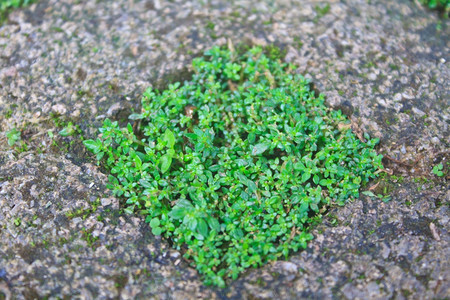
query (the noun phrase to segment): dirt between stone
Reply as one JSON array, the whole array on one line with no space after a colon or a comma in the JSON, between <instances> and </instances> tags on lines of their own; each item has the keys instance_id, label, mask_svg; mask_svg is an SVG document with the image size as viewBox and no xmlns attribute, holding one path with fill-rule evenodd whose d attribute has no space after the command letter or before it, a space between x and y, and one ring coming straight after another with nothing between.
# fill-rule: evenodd
<instances>
[{"instance_id":1,"label":"dirt between stone","mask_svg":"<svg viewBox=\"0 0 450 300\"><path fill-rule=\"evenodd\" d=\"M13 12L0 30L0 299L304 299L444 299L450 295L449 198L448 174L449 144L449 29L447 20L409 0L285 1L130 1L124 0L106 1L42 0L26 8ZM366 187L375 193L390 195L390 201L363 196L342 207L332 207L322 223L311 230L315 237L306 250L294 254L286 261L273 262L259 269L251 269L223 289L204 286L197 272L165 241L152 235L142 216L123 214L121 203L106 190L107 174L84 149L77 136L61 137L57 133L67 121L79 125L86 137L94 137L99 124L107 117L124 122L131 111L138 110L142 93L148 86L161 87L174 80L185 80L190 60L212 46L226 44L229 39L235 44L277 45L286 51L285 60L299 66L299 72L311 79L316 89L326 95L327 103L349 115L355 132L366 132L381 139L379 150L385 157L386 174ZM6 135L13 128L19 130L23 143L11 148ZM432 167L443 163L445 176L439 177L432 173Z\"/></svg>"}]
</instances>

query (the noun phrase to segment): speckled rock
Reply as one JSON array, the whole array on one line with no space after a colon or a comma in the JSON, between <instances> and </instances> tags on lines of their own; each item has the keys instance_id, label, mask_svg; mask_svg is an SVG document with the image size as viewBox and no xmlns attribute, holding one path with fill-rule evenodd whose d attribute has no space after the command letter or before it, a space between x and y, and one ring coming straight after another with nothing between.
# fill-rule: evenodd
<instances>
[{"instance_id":1,"label":"speckled rock","mask_svg":"<svg viewBox=\"0 0 450 300\"><path fill-rule=\"evenodd\" d=\"M337 298L350 299L421 299L444 298L450 294L449 199L448 177L437 178L430 170L441 162L448 173L449 145L449 31L447 21L409 0L286 1L197 1L121 0L109 1L41 0L29 7L13 12L0 30L0 225L0 299L69 298L94 299L311 299ZM120 199L114 198L106 188L107 176L81 144L77 136L61 137L57 134L65 121L78 124L88 138L94 136L98 125L107 117L124 122L131 111L139 109L141 95L147 86L164 87L169 81L187 79L190 60L214 45L225 45L229 40L236 45L240 43L266 45L274 43L286 51L285 60L298 65L298 71L312 80L315 89L325 94L329 105L350 115L353 130L362 138L364 131L381 139L379 151L385 155L386 177L367 185L376 194L390 194L390 202L364 196L341 207L331 207L322 223L311 229L315 237L306 250L292 255L288 261L270 263L259 269L249 270L222 290L204 286L198 274L168 242L152 235L142 216L125 215ZM13 128L20 130L22 143L13 149L8 146L6 133Z\"/></svg>"}]
</instances>

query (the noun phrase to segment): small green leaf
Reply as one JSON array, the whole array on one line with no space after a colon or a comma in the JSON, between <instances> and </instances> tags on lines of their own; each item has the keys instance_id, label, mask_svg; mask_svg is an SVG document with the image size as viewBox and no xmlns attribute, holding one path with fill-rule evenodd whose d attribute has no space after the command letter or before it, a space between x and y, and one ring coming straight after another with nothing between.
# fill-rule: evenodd
<instances>
[{"instance_id":1,"label":"small green leaf","mask_svg":"<svg viewBox=\"0 0 450 300\"><path fill-rule=\"evenodd\" d=\"M204 150L205 148L205 144L203 143L196 143L195 146L195 150L196 152L200 152Z\"/></svg>"},{"instance_id":2,"label":"small green leaf","mask_svg":"<svg viewBox=\"0 0 450 300\"><path fill-rule=\"evenodd\" d=\"M116 177L112 176L113 175L108 175L108 178L109 182L113 183L114 184L119 184L119 182Z\"/></svg>"},{"instance_id":3,"label":"small green leaf","mask_svg":"<svg viewBox=\"0 0 450 300\"><path fill-rule=\"evenodd\" d=\"M101 150L102 146L102 144L100 140L98 138L96 141L92 140L87 140L83 141L83 143L87 149L91 151L95 154L96 154Z\"/></svg>"},{"instance_id":4,"label":"small green leaf","mask_svg":"<svg viewBox=\"0 0 450 300\"><path fill-rule=\"evenodd\" d=\"M294 165L294 169L299 171L303 171L306 167L305 166L302 162L296 162Z\"/></svg>"},{"instance_id":5,"label":"small green leaf","mask_svg":"<svg viewBox=\"0 0 450 300\"><path fill-rule=\"evenodd\" d=\"M253 144L255 142L256 138L256 137L255 133L252 132L251 134L250 132L247 138L248 142L251 144Z\"/></svg>"},{"instance_id":6,"label":"small green leaf","mask_svg":"<svg viewBox=\"0 0 450 300\"><path fill-rule=\"evenodd\" d=\"M160 159L161 167L161 171L162 173L166 173L169 169L172 163L172 157L170 155L166 154L167 155L163 155Z\"/></svg>"},{"instance_id":7,"label":"small green leaf","mask_svg":"<svg viewBox=\"0 0 450 300\"><path fill-rule=\"evenodd\" d=\"M152 227L152 232L153 234L159 236L157 235L161 235L162 231L163 231L161 227L154 227L153 229Z\"/></svg>"},{"instance_id":8,"label":"small green leaf","mask_svg":"<svg viewBox=\"0 0 450 300\"><path fill-rule=\"evenodd\" d=\"M179 199L174 207L175 208L182 208L186 210L190 210L193 209L193 206L191 202L185 199Z\"/></svg>"},{"instance_id":9,"label":"small green leaf","mask_svg":"<svg viewBox=\"0 0 450 300\"><path fill-rule=\"evenodd\" d=\"M213 165L209 167L209 170L212 172L217 172L220 168L220 166L218 165Z\"/></svg>"},{"instance_id":10,"label":"small green leaf","mask_svg":"<svg viewBox=\"0 0 450 300\"><path fill-rule=\"evenodd\" d=\"M234 239L239 240L242 238L243 238L244 234L242 230L238 228L235 229L231 231L231 235Z\"/></svg>"},{"instance_id":11,"label":"small green leaf","mask_svg":"<svg viewBox=\"0 0 450 300\"><path fill-rule=\"evenodd\" d=\"M199 219L198 222L197 228L200 234L204 237L206 238L208 235L208 226L206 222L202 219Z\"/></svg>"},{"instance_id":12,"label":"small green leaf","mask_svg":"<svg viewBox=\"0 0 450 300\"><path fill-rule=\"evenodd\" d=\"M362 192L362 194L370 197L376 197L376 196L373 192L369 191L366 191Z\"/></svg>"},{"instance_id":13,"label":"small green leaf","mask_svg":"<svg viewBox=\"0 0 450 300\"><path fill-rule=\"evenodd\" d=\"M13 146L19 139L20 141L20 136L21 136L20 132L15 128L14 128L7 132L6 131L6 135L8 139L8 144L9 146Z\"/></svg>"},{"instance_id":14,"label":"small green leaf","mask_svg":"<svg viewBox=\"0 0 450 300\"><path fill-rule=\"evenodd\" d=\"M244 175L238 172L235 173L237 177L241 183L247 186L248 184L248 178Z\"/></svg>"},{"instance_id":15,"label":"small green leaf","mask_svg":"<svg viewBox=\"0 0 450 300\"><path fill-rule=\"evenodd\" d=\"M384 196L381 198L384 203L388 203L391 199L391 197L389 196Z\"/></svg>"},{"instance_id":16,"label":"small green leaf","mask_svg":"<svg viewBox=\"0 0 450 300\"><path fill-rule=\"evenodd\" d=\"M434 174L439 177L442 177L444 174L442 170L443 170L443 164L441 163L442 164L435 165L432 170L433 174Z\"/></svg>"},{"instance_id":17,"label":"small green leaf","mask_svg":"<svg viewBox=\"0 0 450 300\"><path fill-rule=\"evenodd\" d=\"M170 211L169 216L173 218L174 219L180 219L184 218L187 212L186 209L182 208L175 208Z\"/></svg>"},{"instance_id":18,"label":"small green leaf","mask_svg":"<svg viewBox=\"0 0 450 300\"><path fill-rule=\"evenodd\" d=\"M158 227L160 224L160 222L158 218L153 218L150 222L150 227L155 228L153 227Z\"/></svg>"},{"instance_id":19,"label":"small green leaf","mask_svg":"<svg viewBox=\"0 0 450 300\"><path fill-rule=\"evenodd\" d=\"M173 132L168 129L167 129L164 134L164 136L163 140L167 142L167 146L170 150L171 149L174 147L175 141L175 137L173 133Z\"/></svg>"},{"instance_id":20,"label":"small green leaf","mask_svg":"<svg viewBox=\"0 0 450 300\"><path fill-rule=\"evenodd\" d=\"M103 157L105 153L103 152L99 152L98 154L97 152L96 159L98 161L100 161Z\"/></svg>"},{"instance_id":21,"label":"small green leaf","mask_svg":"<svg viewBox=\"0 0 450 300\"><path fill-rule=\"evenodd\" d=\"M144 187L145 188L152 188L152 185L147 180L141 179L139 181L140 185Z\"/></svg>"},{"instance_id":22,"label":"small green leaf","mask_svg":"<svg viewBox=\"0 0 450 300\"><path fill-rule=\"evenodd\" d=\"M167 155L171 156L169 157L174 157L176 153L174 149L167 149Z\"/></svg>"},{"instance_id":23,"label":"small green leaf","mask_svg":"<svg viewBox=\"0 0 450 300\"><path fill-rule=\"evenodd\" d=\"M318 175L314 175L313 178L313 182L316 184L320 183L319 182L319 176Z\"/></svg>"},{"instance_id":24,"label":"small green leaf","mask_svg":"<svg viewBox=\"0 0 450 300\"><path fill-rule=\"evenodd\" d=\"M183 221L190 230L195 231L197 227L198 223L198 221L195 217L187 215L186 215Z\"/></svg>"},{"instance_id":25,"label":"small green leaf","mask_svg":"<svg viewBox=\"0 0 450 300\"><path fill-rule=\"evenodd\" d=\"M251 180L247 180L247 183L248 189L250 193L254 193L256 192L257 188L256 184L252 181Z\"/></svg>"},{"instance_id":26,"label":"small green leaf","mask_svg":"<svg viewBox=\"0 0 450 300\"><path fill-rule=\"evenodd\" d=\"M129 117L130 120L134 120L141 119L144 117L140 114L138 114L134 113L135 114L131 114Z\"/></svg>"},{"instance_id":27,"label":"small green leaf","mask_svg":"<svg viewBox=\"0 0 450 300\"><path fill-rule=\"evenodd\" d=\"M59 135L64 136L68 136L72 135L75 131L75 129L72 123L70 121L66 127L64 127L60 132L59 130Z\"/></svg>"},{"instance_id":28,"label":"small green leaf","mask_svg":"<svg viewBox=\"0 0 450 300\"><path fill-rule=\"evenodd\" d=\"M208 217L207 219L208 225L209 225L211 229L215 230L217 232L221 231L220 230L220 225L218 221L213 217Z\"/></svg>"},{"instance_id":29,"label":"small green leaf","mask_svg":"<svg viewBox=\"0 0 450 300\"><path fill-rule=\"evenodd\" d=\"M191 140L197 140L198 138L197 134L193 133L185 133L185 136L189 138Z\"/></svg>"},{"instance_id":30,"label":"small green leaf","mask_svg":"<svg viewBox=\"0 0 450 300\"><path fill-rule=\"evenodd\" d=\"M134 206L130 206L126 208L125 207L124 212L127 214L132 214L134 211Z\"/></svg>"},{"instance_id":31,"label":"small green leaf","mask_svg":"<svg viewBox=\"0 0 450 300\"><path fill-rule=\"evenodd\" d=\"M302 178L302 182L305 182L310 179L311 175L312 174L308 172L304 172L306 173L303 173Z\"/></svg>"},{"instance_id":32,"label":"small green leaf","mask_svg":"<svg viewBox=\"0 0 450 300\"><path fill-rule=\"evenodd\" d=\"M138 155L137 154L134 158L135 165L137 169L141 169L142 167L142 161Z\"/></svg>"},{"instance_id":33,"label":"small green leaf","mask_svg":"<svg viewBox=\"0 0 450 300\"><path fill-rule=\"evenodd\" d=\"M263 143L258 143L260 144L255 145L252 151L252 155L254 156L259 155L265 152L269 147L267 144Z\"/></svg>"}]
</instances>

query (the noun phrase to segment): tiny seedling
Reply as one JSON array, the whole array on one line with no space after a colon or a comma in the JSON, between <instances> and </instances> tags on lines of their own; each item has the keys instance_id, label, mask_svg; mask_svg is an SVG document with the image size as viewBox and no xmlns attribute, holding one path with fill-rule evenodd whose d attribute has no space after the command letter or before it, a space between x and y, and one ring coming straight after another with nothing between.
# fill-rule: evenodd
<instances>
[{"instance_id":1,"label":"tiny seedling","mask_svg":"<svg viewBox=\"0 0 450 300\"><path fill-rule=\"evenodd\" d=\"M391 197L389 195L385 194L386 195L380 194L375 195L372 191L365 191L361 193L372 198L377 198L381 200L385 203L388 203L391 199Z\"/></svg>"},{"instance_id":2,"label":"tiny seedling","mask_svg":"<svg viewBox=\"0 0 450 300\"><path fill-rule=\"evenodd\" d=\"M20 140L21 138L21 133L16 128L12 128L12 129L6 132L6 136L8 140L8 145L12 147L13 146L17 143L16 142Z\"/></svg>"},{"instance_id":3,"label":"tiny seedling","mask_svg":"<svg viewBox=\"0 0 450 300\"><path fill-rule=\"evenodd\" d=\"M59 131L59 135L64 136L70 136L74 134L77 130L77 126L72 123L73 122L68 122L68 123L63 129Z\"/></svg>"},{"instance_id":4,"label":"tiny seedling","mask_svg":"<svg viewBox=\"0 0 450 300\"><path fill-rule=\"evenodd\" d=\"M10 146L20 153L20 152L24 152L28 150L28 146L25 142L21 140L21 131L20 131L15 128L13 128L5 133L8 141L8 145Z\"/></svg>"},{"instance_id":5,"label":"tiny seedling","mask_svg":"<svg viewBox=\"0 0 450 300\"><path fill-rule=\"evenodd\" d=\"M445 176L444 175L443 170L443 164L441 163L439 164L434 166L432 170L432 173L439 177Z\"/></svg>"}]
</instances>

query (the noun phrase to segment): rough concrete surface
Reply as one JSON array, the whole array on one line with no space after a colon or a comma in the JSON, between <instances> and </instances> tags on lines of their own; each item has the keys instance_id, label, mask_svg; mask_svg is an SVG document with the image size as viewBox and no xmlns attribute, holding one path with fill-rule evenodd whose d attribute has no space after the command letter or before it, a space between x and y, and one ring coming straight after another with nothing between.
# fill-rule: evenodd
<instances>
[{"instance_id":1,"label":"rough concrete surface","mask_svg":"<svg viewBox=\"0 0 450 300\"><path fill-rule=\"evenodd\" d=\"M41 0L31 6L13 12L0 30L0 299L197 299L325 299L446 299L450 294L449 199L448 175L438 177L430 171L441 162L447 174L449 154L449 29L447 20L409 0L283 1L203 1L121 0L109 1ZM385 155L386 176L369 184L375 194L389 194L390 201L362 196L343 207L332 207L321 224L312 229L315 238L305 251L293 254L289 260L271 263L259 269L251 269L223 289L204 286L197 272L165 241L152 235L142 216L123 214L121 203L106 190L107 174L81 145L78 136L60 137L57 133L67 121L79 125L86 137L95 137L97 127L106 116L123 122L131 111L139 109L141 95L147 86L163 86L169 82L186 78L190 61L212 45L225 45L228 39L237 44L277 45L286 51L286 60L299 66L299 71L311 79L316 89L325 94L328 103L351 117L354 131L380 137L379 152ZM20 131L22 143L10 148L6 134L14 128Z\"/></svg>"}]
</instances>

